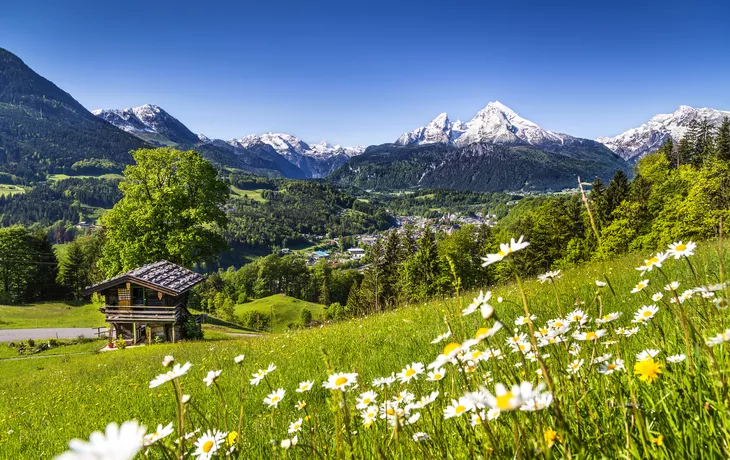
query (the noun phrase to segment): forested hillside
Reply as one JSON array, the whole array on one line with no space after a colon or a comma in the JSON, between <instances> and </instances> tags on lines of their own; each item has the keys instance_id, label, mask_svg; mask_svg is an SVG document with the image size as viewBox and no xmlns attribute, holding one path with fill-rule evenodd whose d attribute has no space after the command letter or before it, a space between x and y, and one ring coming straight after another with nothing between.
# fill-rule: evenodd
<instances>
[{"instance_id":1,"label":"forested hillside","mask_svg":"<svg viewBox=\"0 0 730 460\"><path fill-rule=\"evenodd\" d=\"M619 169L630 174L630 165L602 145L592 141L570 143L547 151L525 145L509 146L481 143L458 147L448 144L431 144L404 146L391 144L369 147L362 155L355 157L328 178L333 181L366 189L387 190L420 187L478 191L557 190L575 187L577 175L590 180L597 177L607 180Z\"/></svg>"},{"instance_id":2,"label":"forested hillside","mask_svg":"<svg viewBox=\"0 0 730 460\"><path fill-rule=\"evenodd\" d=\"M340 236L386 229L394 224L383 208L358 200L330 185L315 182L288 180L266 180L247 176L232 175L228 178L232 185L242 188L261 188L260 199L254 199L243 195L231 200L229 212L230 221L225 235L229 241L255 246L285 246L305 241L301 234Z\"/></svg>"},{"instance_id":3,"label":"forested hillside","mask_svg":"<svg viewBox=\"0 0 730 460\"><path fill-rule=\"evenodd\" d=\"M47 172L71 172L74 163L95 158L109 160L117 164L127 164L132 161L128 151L145 145L141 140L116 128L94 116L68 94L49 81L37 74L10 52L0 48L0 174L0 180L7 182L25 183L44 179Z\"/></svg>"}]
</instances>

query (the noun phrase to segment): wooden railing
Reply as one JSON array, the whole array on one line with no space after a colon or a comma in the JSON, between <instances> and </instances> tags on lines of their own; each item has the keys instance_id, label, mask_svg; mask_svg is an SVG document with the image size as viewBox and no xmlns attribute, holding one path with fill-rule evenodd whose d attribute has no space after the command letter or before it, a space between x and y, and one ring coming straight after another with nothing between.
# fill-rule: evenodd
<instances>
[{"instance_id":1,"label":"wooden railing","mask_svg":"<svg viewBox=\"0 0 730 460\"><path fill-rule=\"evenodd\" d=\"M180 318L182 314L182 308L178 306L106 306L99 310L106 315L106 322L174 322Z\"/></svg>"}]
</instances>

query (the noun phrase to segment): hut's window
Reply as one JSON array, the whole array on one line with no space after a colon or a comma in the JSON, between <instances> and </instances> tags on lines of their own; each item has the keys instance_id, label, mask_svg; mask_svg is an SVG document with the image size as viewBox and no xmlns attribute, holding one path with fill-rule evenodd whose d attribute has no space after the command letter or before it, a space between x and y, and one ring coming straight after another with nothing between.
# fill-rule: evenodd
<instances>
[{"instance_id":1,"label":"hut's window","mask_svg":"<svg viewBox=\"0 0 730 460\"><path fill-rule=\"evenodd\" d=\"M144 292L144 288L140 287L133 287L132 290L132 305L145 305Z\"/></svg>"}]
</instances>

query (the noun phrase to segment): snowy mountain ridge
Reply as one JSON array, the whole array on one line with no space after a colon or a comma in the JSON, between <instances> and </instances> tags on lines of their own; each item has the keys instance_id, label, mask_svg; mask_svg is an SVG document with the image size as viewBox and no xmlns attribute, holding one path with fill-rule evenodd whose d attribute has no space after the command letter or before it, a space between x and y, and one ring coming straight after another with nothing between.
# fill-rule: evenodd
<instances>
[{"instance_id":1,"label":"snowy mountain ridge","mask_svg":"<svg viewBox=\"0 0 730 460\"><path fill-rule=\"evenodd\" d=\"M646 123L626 131L614 137L599 137L595 140L603 144L626 160L633 160L658 149L671 137L674 142L678 142L686 133L692 122L699 122L706 119L712 127L719 127L724 117L730 117L730 112L707 108L694 108L683 104L675 112L666 114L657 114Z\"/></svg>"},{"instance_id":2,"label":"snowy mountain ridge","mask_svg":"<svg viewBox=\"0 0 730 460\"><path fill-rule=\"evenodd\" d=\"M498 101L490 102L469 121L465 123L458 121L451 123L446 113L440 114L427 125L405 133L396 140L397 144L405 145L439 143L453 144L459 146L464 146L483 142L509 145L526 144L540 147L549 144L562 144L568 139L575 139L570 136L543 129L535 123L520 116L507 106Z\"/></svg>"}]
</instances>

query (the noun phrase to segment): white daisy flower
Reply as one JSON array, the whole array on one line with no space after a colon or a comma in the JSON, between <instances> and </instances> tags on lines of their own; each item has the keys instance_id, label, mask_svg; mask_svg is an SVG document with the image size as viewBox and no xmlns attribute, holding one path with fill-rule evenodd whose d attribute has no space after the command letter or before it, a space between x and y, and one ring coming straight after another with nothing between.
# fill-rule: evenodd
<instances>
[{"instance_id":1,"label":"white daisy flower","mask_svg":"<svg viewBox=\"0 0 730 460\"><path fill-rule=\"evenodd\" d=\"M225 439L225 434L217 430L208 430L195 441L194 445L196 449L193 454L199 460L210 460L213 456L217 454Z\"/></svg>"},{"instance_id":2,"label":"white daisy flower","mask_svg":"<svg viewBox=\"0 0 730 460\"><path fill-rule=\"evenodd\" d=\"M447 406L444 410L444 418L449 419L447 418L459 417L470 411L475 408L473 402L466 397L461 397L457 400L451 399L451 404Z\"/></svg>"},{"instance_id":3,"label":"white daisy flower","mask_svg":"<svg viewBox=\"0 0 730 460\"><path fill-rule=\"evenodd\" d=\"M642 280L632 289L631 293L636 293L640 292L646 288L649 284L649 280Z\"/></svg>"},{"instance_id":4,"label":"white daisy flower","mask_svg":"<svg viewBox=\"0 0 730 460\"><path fill-rule=\"evenodd\" d=\"M438 336L432 341L430 342L433 344L439 343L440 342L451 336L451 331L448 331Z\"/></svg>"},{"instance_id":5,"label":"white daisy flower","mask_svg":"<svg viewBox=\"0 0 730 460\"><path fill-rule=\"evenodd\" d=\"M653 349L646 349L636 355L636 361L638 362L643 361L647 359L656 357L660 352L659 350Z\"/></svg>"},{"instance_id":6,"label":"white daisy flower","mask_svg":"<svg viewBox=\"0 0 730 460\"><path fill-rule=\"evenodd\" d=\"M696 244L690 240L686 244L681 241L668 245L668 255L672 256L676 259L679 259L683 256L688 257L694 254L694 250L696 249Z\"/></svg>"},{"instance_id":7,"label":"white daisy flower","mask_svg":"<svg viewBox=\"0 0 730 460\"><path fill-rule=\"evenodd\" d=\"M414 362L406 366L401 372L396 374L401 383L407 383L417 378L418 375L424 373L424 365L419 362Z\"/></svg>"},{"instance_id":8,"label":"white daisy flower","mask_svg":"<svg viewBox=\"0 0 730 460\"><path fill-rule=\"evenodd\" d=\"M207 384L205 385L209 387L212 386L216 379L220 376L222 372L221 370L215 371L212 370L207 373L207 376L202 380Z\"/></svg>"},{"instance_id":9,"label":"white daisy flower","mask_svg":"<svg viewBox=\"0 0 730 460\"><path fill-rule=\"evenodd\" d=\"M525 248L529 246L529 242L523 241L524 236L520 236L519 240L515 241L513 237L509 244L500 244L500 250L495 254L488 254L486 258L482 258L483 262L482 266L485 267L494 263L502 260L510 254L517 251Z\"/></svg>"},{"instance_id":10,"label":"white daisy flower","mask_svg":"<svg viewBox=\"0 0 730 460\"><path fill-rule=\"evenodd\" d=\"M491 317L494 311L493 307L488 303L491 297L491 291L487 291L486 295L482 290L480 293L467 308L462 311L462 315L466 316L474 312L479 308L484 319L487 319Z\"/></svg>"},{"instance_id":11,"label":"white daisy flower","mask_svg":"<svg viewBox=\"0 0 730 460\"><path fill-rule=\"evenodd\" d=\"M300 418L299 419L291 423L288 430L288 434L292 434L301 431L303 420L304 419Z\"/></svg>"},{"instance_id":12,"label":"white daisy flower","mask_svg":"<svg viewBox=\"0 0 730 460\"><path fill-rule=\"evenodd\" d=\"M332 390L340 390L344 391L350 386L356 384L356 380L358 375L357 373L336 373L329 376L327 381L323 383L323 387Z\"/></svg>"},{"instance_id":13,"label":"white daisy flower","mask_svg":"<svg viewBox=\"0 0 730 460\"><path fill-rule=\"evenodd\" d=\"M264 400L264 402L270 408L274 407L274 408L278 407L278 404L282 401L284 397L286 392L282 387L269 394Z\"/></svg>"},{"instance_id":14,"label":"white daisy flower","mask_svg":"<svg viewBox=\"0 0 730 460\"><path fill-rule=\"evenodd\" d=\"M679 363L685 360L687 355L683 354L678 354L676 355L669 356L665 359L670 363Z\"/></svg>"},{"instance_id":15,"label":"white daisy flower","mask_svg":"<svg viewBox=\"0 0 730 460\"><path fill-rule=\"evenodd\" d=\"M170 435L174 431L172 421L169 424L163 427L163 424L158 424L157 429L152 433L145 435L143 440L144 446L149 446L153 444L159 440L164 438Z\"/></svg>"},{"instance_id":16,"label":"white daisy flower","mask_svg":"<svg viewBox=\"0 0 730 460\"><path fill-rule=\"evenodd\" d=\"M88 442L78 439L74 439L69 442L69 450L56 458L56 460L76 460L93 459L116 460L132 460L143 447L145 432L145 427L139 425L136 420L124 422L120 427L115 423L111 423L106 427L105 432L95 432L90 435Z\"/></svg>"},{"instance_id":17,"label":"white daisy flower","mask_svg":"<svg viewBox=\"0 0 730 460\"><path fill-rule=\"evenodd\" d=\"M667 259L668 255L667 253L662 253L660 252L650 258L645 260L643 265L635 269L644 273L650 271L655 267L660 268L663 262Z\"/></svg>"}]
</instances>

